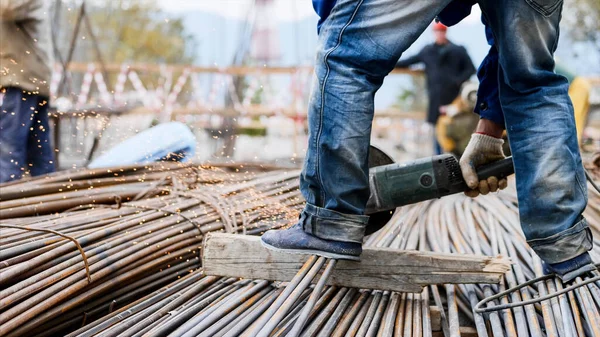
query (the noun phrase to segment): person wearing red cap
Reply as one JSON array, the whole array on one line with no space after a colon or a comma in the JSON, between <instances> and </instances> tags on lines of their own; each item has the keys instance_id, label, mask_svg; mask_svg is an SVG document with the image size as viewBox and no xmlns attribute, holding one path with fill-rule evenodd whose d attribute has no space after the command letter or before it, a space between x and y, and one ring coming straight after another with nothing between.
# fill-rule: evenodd
<instances>
[{"instance_id":1,"label":"person wearing red cap","mask_svg":"<svg viewBox=\"0 0 600 337\"><path fill-rule=\"evenodd\" d=\"M434 22L433 24L433 28L434 32L438 32L438 31L442 32L446 32L448 27L442 23L440 22ZM437 38L437 35L436 36Z\"/></svg>"},{"instance_id":2,"label":"person wearing red cap","mask_svg":"<svg viewBox=\"0 0 600 337\"><path fill-rule=\"evenodd\" d=\"M399 68L405 68L417 64L424 64L427 81L428 100L427 123L435 127L440 114L439 110L441 106L449 104L459 95L460 89L463 83L469 79L475 72L475 68L465 48L450 42L447 38L447 27L443 24L439 22L434 22L432 28L435 39L433 43L426 46L417 54L405 59L401 59L395 66ZM442 151L435 134L433 137L434 149L434 154L440 154Z\"/></svg>"}]
</instances>

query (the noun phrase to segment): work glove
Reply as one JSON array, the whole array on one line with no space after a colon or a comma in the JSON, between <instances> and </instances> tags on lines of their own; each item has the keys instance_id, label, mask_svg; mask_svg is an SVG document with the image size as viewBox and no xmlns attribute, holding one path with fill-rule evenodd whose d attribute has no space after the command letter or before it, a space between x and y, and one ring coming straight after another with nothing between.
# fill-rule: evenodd
<instances>
[{"instance_id":1,"label":"work glove","mask_svg":"<svg viewBox=\"0 0 600 337\"><path fill-rule=\"evenodd\" d=\"M544 274L555 274L565 283L573 281L577 277L582 277L588 275L593 276L597 275L597 269L588 253L586 252L578 256L563 262L551 264L543 262Z\"/></svg>"},{"instance_id":2,"label":"work glove","mask_svg":"<svg viewBox=\"0 0 600 337\"><path fill-rule=\"evenodd\" d=\"M471 190L464 193L470 197L477 197L480 193L484 195L490 192L495 192L499 189L504 189L507 185L507 179L505 178L498 181L498 177L490 177L486 180L479 181L476 172L476 168L482 165L497 161L505 158L502 147L505 142L501 139L478 133L473 133L471 138L460 160L460 166L464 179Z\"/></svg>"},{"instance_id":3,"label":"work glove","mask_svg":"<svg viewBox=\"0 0 600 337\"><path fill-rule=\"evenodd\" d=\"M440 105L439 112L440 110L440 115L445 115L452 118L453 117L460 112L457 106L450 104L449 105L441 106Z\"/></svg>"}]
</instances>

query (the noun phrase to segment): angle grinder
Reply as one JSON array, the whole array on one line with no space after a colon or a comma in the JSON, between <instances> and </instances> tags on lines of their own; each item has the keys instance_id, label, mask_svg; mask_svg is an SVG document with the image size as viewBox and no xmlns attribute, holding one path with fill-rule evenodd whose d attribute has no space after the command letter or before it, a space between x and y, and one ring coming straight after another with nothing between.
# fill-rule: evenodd
<instances>
[{"instance_id":1,"label":"angle grinder","mask_svg":"<svg viewBox=\"0 0 600 337\"><path fill-rule=\"evenodd\" d=\"M420 159L405 163L394 163L390 157L378 148L371 146L369 157L369 175L370 195L365 213L370 216L369 222L366 229L366 236L376 232L387 224L393 215L397 207L403 206L467 191L469 188L463 178L458 159L449 153ZM514 173L512 157L507 158L479 167L476 172L480 180L484 180L492 176L496 177L500 180Z\"/></svg>"}]
</instances>

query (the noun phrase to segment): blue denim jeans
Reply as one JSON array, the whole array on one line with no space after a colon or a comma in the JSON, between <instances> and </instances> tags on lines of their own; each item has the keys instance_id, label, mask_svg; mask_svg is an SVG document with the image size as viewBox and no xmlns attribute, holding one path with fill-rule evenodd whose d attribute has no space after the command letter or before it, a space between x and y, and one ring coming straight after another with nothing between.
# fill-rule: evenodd
<instances>
[{"instance_id":1,"label":"blue denim jeans","mask_svg":"<svg viewBox=\"0 0 600 337\"><path fill-rule=\"evenodd\" d=\"M54 152L51 145L48 111L48 98L41 96L24 92L18 88L10 87L5 89L5 93L0 110L0 183L20 179L25 172L29 171L32 176L46 174L54 171Z\"/></svg>"},{"instance_id":2,"label":"blue denim jeans","mask_svg":"<svg viewBox=\"0 0 600 337\"><path fill-rule=\"evenodd\" d=\"M314 81L308 110L309 135L307 153L300 180L300 187L307 203L300 220L304 230L321 238L349 242L361 242L368 219L363 213L369 196L368 173L368 155L374 108L374 95L382 84L385 77L394 67L401 55L421 34L450 0L338 0L327 18L321 25L315 67Z\"/></svg>"},{"instance_id":3,"label":"blue denim jeans","mask_svg":"<svg viewBox=\"0 0 600 337\"><path fill-rule=\"evenodd\" d=\"M497 92L491 91L486 100L488 109L499 110L494 95L498 96L500 111L479 111L484 117L494 113L503 114L515 167L521 226L529 244L545 262L555 264L578 256L592 248L592 235L582 214L587 204L586 182L578 145L573 109L568 93L569 84L566 78L555 73L553 54L557 47L563 0L479 0L486 23L493 32L494 44L498 53L496 76L489 76L497 80Z\"/></svg>"},{"instance_id":4,"label":"blue denim jeans","mask_svg":"<svg viewBox=\"0 0 600 337\"><path fill-rule=\"evenodd\" d=\"M312 93L309 105L309 143L300 183L301 190L307 203L299 221L304 230L321 238L349 242L361 242L368 217L363 214L369 196L368 177L368 155L375 93L402 54L427 27L433 19L451 1L368 0L339 0L321 27ZM515 165L520 212L523 231L533 249L548 263L562 262L589 250L592 244L591 234L582 216L587 200L585 180L577 142L572 106L567 94L568 84L565 78L554 73L553 54L557 46L562 6L562 0L479 0L480 5L494 33L499 54L500 70L498 74L499 97L505 117Z\"/></svg>"}]
</instances>

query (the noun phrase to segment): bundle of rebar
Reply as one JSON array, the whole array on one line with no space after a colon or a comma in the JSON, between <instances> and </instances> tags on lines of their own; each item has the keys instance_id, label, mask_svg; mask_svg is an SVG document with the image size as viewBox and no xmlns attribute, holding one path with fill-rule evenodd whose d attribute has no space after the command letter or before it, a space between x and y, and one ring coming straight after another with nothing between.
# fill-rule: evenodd
<instances>
[{"instance_id":1,"label":"bundle of rebar","mask_svg":"<svg viewBox=\"0 0 600 337\"><path fill-rule=\"evenodd\" d=\"M45 215L0 219L0 313L0 335L24 336L41 335L55 335L81 326L172 282L200 267L199 255L204 233L212 231L224 231L232 233L253 234L288 224L296 218L302 201L295 181L299 172L272 171L265 173L239 168L207 168L173 164L157 165L140 168L125 168L114 178L107 178L114 172L84 171L78 176L72 173L52 175L41 181L32 180L10 185L0 204L0 212L13 212L27 206L43 208ZM13 190L22 190L27 197L19 199L11 198ZM99 200L96 195L111 195L111 200ZM118 187L107 192L103 186ZM69 200L67 210L61 200Z\"/></svg>"},{"instance_id":2,"label":"bundle of rebar","mask_svg":"<svg viewBox=\"0 0 600 337\"><path fill-rule=\"evenodd\" d=\"M267 165L247 164L222 164L217 167L187 165L174 162L160 162L146 165L137 165L100 169L81 169L58 172L49 175L0 184L0 219L43 215L59 212L89 204L110 204L147 198L168 192L161 187L176 184L180 187L205 183L217 183L222 182L235 183L249 178L247 174L274 170L275 168ZM229 170L246 174L230 175Z\"/></svg>"},{"instance_id":3,"label":"bundle of rebar","mask_svg":"<svg viewBox=\"0 0 600 337\"><path fill-rule=\"evenodd\" d=\"M326 286L323 281L335 263L321 258L310 258L293 280L285 283L203 276L197 257L200 239L205 232L222 230L242 234L260 234L263 230L293 224L302 201L298 191L297 172L276 172L250 175L219 171L215 175L227 174L232 179L227 183L216 178L212 182L181 183L178 178L147 199L121 203L121 207L102 207L79 209L51 216L22 219L21 225L52 228L78 239L89 259L91 283L86 279L85 265L74 243L53 234L26 232L12 229L7 239L19 236L19 246L28 245L9 259L2 258L3 268L0 272L2 289L2 320L0 333L12 336L53 336L71 332L68 336L400 336L409 337L450 336L600 336L600 283L589 283L573 291L536 304L524 305L519 303L562 290L568 286L556 278L533 284L509 296L490 302L488 306L516 304L513 308L482 314L474 313L474 307L483 299L543 274L542 264L527 244L520 228L515 188L473 199L459 195L401 208L385 228L366 239L365 245L403 249L508 256L515 263L500 285L434 285L416 294ZM595 239L592 258L600 262L600 194L589 188L589 206L584 212ZM5 280L4 272L22 264L20 272ZM586 283L590 276L575 279L574 285ZM85 239L103 232L99 239ZM5 294L9 295L13 302L5 303ZM68 253L57 254L61 246ZM39 256L53 256L40 262ZM597 180L598 171L592 173Z\"/></svg>"},{"instance_id":4,"label":"bundle of rebar","mask_svg":"<svg viewBox=\"0 0 600 337\"><path fill-rule=\"evenodd\" d=\"M365 244L382 247L508 256L516 263L500 285L443 285L427 287L421 294L407 294L383 291L329 287L322 282L312 285L326 261L322 258L310 259L291 282L282 284L258 280L242 280L208 277L196 272L193 281L180 280L172 285L177 289L164 289L76 331L68 336L118 336L389 336L422 337L436 335L459 336L597 336L600 325L600 284L593 283L569 293L538 304L523 306L483 315L474 314L473 309L481 299L542 274L541 263L527 245L519 227L514 189L472 200L461 195L403 208L383 230L368 238ZM562 289L566 286L556 278L527 288L495 303L516 303ZM600 195L590 191L590 207L585 211L597 241L600 236ZM598 241L592 254L598 259ZM320 280L334 265L329 263ZM586 281L580 278L575 283Z\"/></svg>"}]
</instances>

